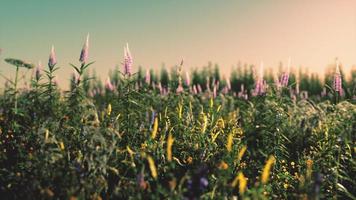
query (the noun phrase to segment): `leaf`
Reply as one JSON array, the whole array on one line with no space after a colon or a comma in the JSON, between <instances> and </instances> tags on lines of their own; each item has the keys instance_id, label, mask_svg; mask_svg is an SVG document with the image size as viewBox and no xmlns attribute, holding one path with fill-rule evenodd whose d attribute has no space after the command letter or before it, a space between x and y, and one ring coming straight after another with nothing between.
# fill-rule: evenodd
<instances>
[{"instance_id":1,"label":"leaf","mask_svg":"<svg viewBox=\"0 0 356 200\"><path fill-rule=\"evenodd\" d=\"M76 73L81 74L81 71L74 65L70 63L69 64L78 72Z\"/></svg>"},{"instance_id":2,"label":"leaf","mask_svg":"<svg viewBox=\"0 0 356 200\"><path fill-rule=\"evenodd\" d=\"M351 199L355 200L356 198L356 197L351 194L342 184L338 183L336 185L338 190L341 192L342 192Z\"/></svg>"}]
</instances>

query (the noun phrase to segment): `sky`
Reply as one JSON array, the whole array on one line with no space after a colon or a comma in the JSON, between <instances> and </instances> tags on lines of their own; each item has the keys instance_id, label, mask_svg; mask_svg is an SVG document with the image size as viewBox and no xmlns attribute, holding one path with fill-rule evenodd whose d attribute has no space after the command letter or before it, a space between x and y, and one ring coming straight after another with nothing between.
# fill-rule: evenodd
<instances>
[{"instance_id":1,"label":"sky","mask_svg":"<svg viewBox=\"0 0 356 200\"><path fill-rule=\"evenodd\" d=\"M110 71L123 61L123 48L128 42L136 67L160 69L163 63L168 67L178 64L184 58L184 67L189 70L206 65L209 61L219 64L222 73L227 73L239 62L258 65L262 60L267 67L279 66L279 62L286 63L290 56L294 67L302 66L313 72L323 73L325 67L333 63L337 56L347 72L356 62L356 0L235 0L103 0L99 1L73 0L50 1L46 0L0 0L0 74L13 78L15 69L3 61L7 57L20 58L33 63L41 61L46 68L51 46L54 45L60 69L56 75L61 85L67 88L70 75L73 71L68 63L79 64L79 55L87 34L90 34L89 60L96 63L90 67L104 80ZM0 76L0 84L5 81Z\"/></svg>"}]
</instances>

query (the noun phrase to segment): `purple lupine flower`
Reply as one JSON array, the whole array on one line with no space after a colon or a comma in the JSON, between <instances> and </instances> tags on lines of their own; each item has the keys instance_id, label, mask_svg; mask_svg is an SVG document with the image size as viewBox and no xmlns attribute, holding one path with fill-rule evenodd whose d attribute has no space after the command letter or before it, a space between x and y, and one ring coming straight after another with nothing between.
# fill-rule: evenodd
<instances>
[{"instance_id":1,"label":"purple lupine flower","mask_svg":"<svg viewBox=\"0 0 356 200\"><path fill-rule=\"evenodd\" d=\"M179 84L176 90L176 93L180 93L183 92L184 89L183 88L181 84Z\"/></svg>"},{"instance_id":2,"label":"purple lupine flower","mask_svg":"<svg viewBox=\"0 0 356 200\"><path fill-rule=\"evenodd\" d=\"M130 76L131 76L132 68L133 64L133 60L129 49L128 42L125 48L124 46L124 74Z\"/></svg>"},{"instance_id":3,"label":"purple lupine flower","mask_svg":"<svg viewBox=\"0 0 356 200\"><path fill-rule=\"evenodd\" d=\"M281 87L282 86L277 74L275 74L274 79L274 83L277 90L279 91Z\"/></svg>"},{"instance_id":4,"label":"purple lupine flower","mask_svg":"<svg viewBox=\"0 0 356 200\"><path fill-rule=\"evenodd\" d=\"M208 179L205 177L201 177L199 180L199 186L200 190L204 190L208 185Z\"/></svg>"},{"instance_id":5,"label":"purple lupine flower","mask_svg":"<svg viewBox=\"0 0 356 200\"><path fill-rule=\"evenodd\" d=\"M231 90L231 82L229 78L226 78L226 83L228 91L229 90Z\"/></svg>"},{"instance_id":6,"label":"purple lupine flower","mask_svg":"<svg viewBox=\"0 0 356 200\"><path fill-rule=\"evenodd\" d=\"M290 68L291 58L289 58L288 62L287 71L282 74L281 78L280 83L282 87L287 87L288 85L289 78Z\"/></svg>"},{"instance_id":7,"label":"purple lupine flower","mask_svg":"<svg viewBox=\"0 0 356 200\"><path fill-rule=\"evenodd\" d=\"M188 70L186 73L186 77L185 82L187 86L190 86L190 76Z\"/></svg>"},{"instance_id":8,"label":"purple lupine flower","mask_svg":"<svg viewBox=\"0 0 356 200\"><path fill-rule=\"evenodd\" d=\"M88 59L89 49L89 32L86 38L86 42L85 42L81 51L80 57L79 60L82 64L85 64L86 63Z\"/></svg>"},{"instance_id":9,"label":"purple lupine flower","mask_svg":"<svg viewBox=\"0 0 356 200\"><path fill-rule=\"evenodd\" d=\"M342 93L342 82L340 70L339 65L339 63L337 59L336 70L334 75L333 86L334 90L341 95Z\"/></svg>"},{"instance_id":10,"label":"purple lupine flower","mask_svg":"<svg viewBox=\"0 0 356 200\"><path fill-rule=\"evenodd\" d=\"M254 95L263 95L265 92L265 86L263 78L263 62L261 62L260 69L259 73L256 79L255 86Z\"/></svg>"},{"instance_id":11,"label":"purple lupine flower","mask_svg":"<svg viewBox=\"0 0 356 200\"><path fill-rule=\"evenodd\" d=\"M53 44L51 48L51 53L50 53L48 65L50 70L53 70L54 67L57 63L55 52Z\"/></svg>"},{"instance_id":12,"label":"purple lupine flower","mask_svg":"<svg viewBox=\"0 0 356 200\"><path fill-rule=\"evenodd\" d=\"M41 76L42 64L40 60L37 67L36 66L35 74L35 78L38 82L40 80Z\"/></svg>"},{"instance_id":13,"label":"purple lupine flower","mask_svg":"<svg viewBox=\"0 0 356 200\"><path fill-rule=\"evenodd\" d=\"M198 94L197 88L196 85L193 85L193 92L194 94Z\"/></svg>"},{"instance_id":14,"label":"purple lupine flower","mask_svg":"<svg viewBox=\"0 0 356 200\"><path fill-rule=\"evenodd\" d=\"M214 84L213 89L213 98L216 98L217 94L217 86L218 85Z\"/></svg>"},{"instance_id":15,"label":"purple lupine flower","mask_svg":"<svg viewBox=\"0 0 356 200\"><path fill-rule=\"evenodd\" d=\"M151 77L149 69L146 69L146 71L145 80L146 84L150 85L151 79Z\"/></svg>"},{"instance_id":16,"label":"purple lupine flower","mask_svg":"<svg viewBox=\"0 0 356 200\"><path fill-rule=\"evenodd\" d=\"M106 80L105 84L105 88L110 91L113 91L114 89L114 87L111 82L110 78L109 76Z\"/></svg>"},{"instance_id":17,"label":"purple lupine flower","mask_svg":"<svg viewBox=\"0 0 356 200\"><path fill-rule=\"evenodd\" d=\"M202 88L200 84L198 84L197 87L198 93L202 93Z\"/></svg>"}]
</instances>

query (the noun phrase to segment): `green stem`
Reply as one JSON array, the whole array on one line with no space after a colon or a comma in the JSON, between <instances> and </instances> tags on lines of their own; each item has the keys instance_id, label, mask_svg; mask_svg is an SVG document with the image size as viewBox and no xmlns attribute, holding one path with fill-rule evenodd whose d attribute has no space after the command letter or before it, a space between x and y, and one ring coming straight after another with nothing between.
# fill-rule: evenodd
<instances>
[{"instance_id":1,"label":"green stem","mask_svg":"<svg viewBox=\"0 0 356 200\"><path fill-rule=\"evenodd\" d=\"M14 108L15 106L15 114L17 114L17 106L18 108L17 103L17 88L18 76L19 68L17 65L16 70L15 80L14 87L15 93L14 95L15 101L14 105L15 103Z\"/></svg>"}]
</instances>

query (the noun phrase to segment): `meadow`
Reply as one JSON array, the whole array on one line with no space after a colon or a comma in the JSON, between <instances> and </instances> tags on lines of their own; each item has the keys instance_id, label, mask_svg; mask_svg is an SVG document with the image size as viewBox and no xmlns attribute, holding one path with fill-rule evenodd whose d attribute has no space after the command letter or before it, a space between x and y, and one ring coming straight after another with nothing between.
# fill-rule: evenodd
<instances>
[{"instance_id":1,"label":"meadow","mask_svg":"<svg viewBox=\"0 0 356 200\"><path fill-rule=\"evenodd\" d=\"M346 79L338 63L325 75L324 80L315 75L281 66L274 71L265 70L248 65L241 65L233 70L228 79L220 75L219 67L211 65L191 71L185 67L183 61L169 71L165 67L158 73L141 67L136 73L132 71L133 61L129 48L125 47L125 55L122 68L113 69L108 78L104 82L88 70L96 67L97 63L89 62L88 41L84 44L78 64L70 66L75 70L68 91L61 90L55 80L56 72L59 68L53 46L51 51L48 66L42 68L18 59L6 58L7 66L17 68L14 81L7 78L7 83L0 97L0 195L2 199L195 199L355 199L356 193L355 179L356 127L356 70L349 72L352 78ZM31 78L22 80L21 72L33 71ZM28 85L23 88L24 80Z\"/></svg>"}]
</instances>

